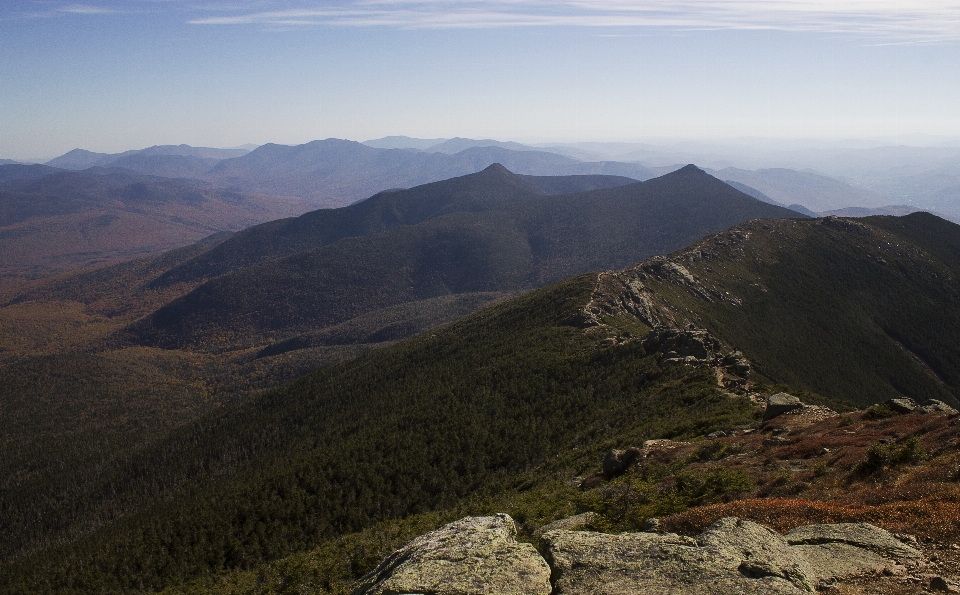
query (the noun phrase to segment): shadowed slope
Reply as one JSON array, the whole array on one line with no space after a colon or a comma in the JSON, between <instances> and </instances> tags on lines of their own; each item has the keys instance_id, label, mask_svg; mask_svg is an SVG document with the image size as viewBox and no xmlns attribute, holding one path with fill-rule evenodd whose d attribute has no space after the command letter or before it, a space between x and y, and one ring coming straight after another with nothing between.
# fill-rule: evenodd
<instances>
[{"instance_id":1,"label":"shadowed slope","mask_svg":"<svg viewBox=\"0 0 960 595\"><path fill-rule=\"evenodd\" d=\"M960 321L954 311L960 297L960 227L922 212L900 218L879 217L862 220L833 219L753 221L706 239L663 259L653 259L632 271L665 304L678 326L694 322L741 349L764 376L828 396L868 404L903 395L922 401L931 398L956 403L960 393Z\"/></svg>"},{"instance_id":2,"label":"shadowed slope","mask_svg":"<svg viewBox=\"0 0 960 595\"><path fill-rule=\"evenodd\" d=\"M230 273L205 284L130 327L121 337L125 343L159 346L222 349L251 346L332 325L376 309L447 294L525 290L590 270L622 267L654 254L668 252L707 234L755 217L796 217L796 212L756 201L692 166L654 180L585 193L553 197L536 196L519 177L495 165L481 173L408 191L382 194L350 209L367 212L350 223L332 226L329 219L342 213L322 212L240 233L162 279L190 279L178 274L197 262L210 261L238 247L241 254L264 260L264 254L301 242L316 242L316 231L342 235L435 215L419 225L397 227L376 235L348 238L332 244ZM328 218L324 227L310 225L322 217ZM435 216L456 207L461 212Z\"/></svg>"}]
</instances>

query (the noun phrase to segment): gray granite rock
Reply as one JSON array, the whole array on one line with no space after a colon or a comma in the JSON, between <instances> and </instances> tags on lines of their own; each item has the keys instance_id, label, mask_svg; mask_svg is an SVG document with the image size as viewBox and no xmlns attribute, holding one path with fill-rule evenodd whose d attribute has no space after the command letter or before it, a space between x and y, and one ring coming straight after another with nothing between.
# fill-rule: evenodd
<instances>
[{"instance_id":1,"label":"gray granite rock","mask_svg":"<svg viewBox=\"0 0 960 595\"><path fill-rule=\"evenodd\" d=\"M388 557L375 569L363 578L354 591L354 595L388 595L411 594L450 595L547 595L551 594L550 569L532 545L517 542L514 522L508 514L499 514L488 517L468 517L418 537Z\"/></svg>"},{"instance_id":2,"label":"gray granite rock","mask_svg":"<svg viewBox=\"0 0 960 595\"><path fill-rule=\"evenodd\" d=\"M754 523L731 518L718 521L696 539L671 534L629 533L614 535L585 532L555 531L544 534L541 540L541 550L554 570L554 595L621 595L634 594L711 595L727 593L789 595L813 592L814 575L804 559L787 546L782 537L772 531Z\"/></svg>"},{"instance_id":3,"label":"gray granite rock","mask_svg":"<svg viewBox=\"0 0 960 595\"><path fill-rule=\"evenodd\" d=\"M555 521L543 526L534 533L534 537L538 538L543 534L551 531L560 530L576 531L589 528L597 517L597 514L593 512L588 512Z\"/></svg>"},{"instance_id":4,"label":"gray granite rock","mask_svg":"<svg viewBox=\"0 0 960 595\"><path fill-rule=\"evenodd\" d=\"M767 406L762 420L767 421L790 411L801 408L805 405L796 397L782 392L770 396L767 401Z\"/></svg>"},{"instance_id":5,"label":"gray granite rock","mask_svg":"<svg viewBox=\"0 0 960 595\"><path fill-rule=\"evenodd\" d=\"M929 399L923 403L920 409L927 413L945 413L949 415L954 415L958 413L958 410L952 407L943 401L934 399Z\"/></svg>"},{"instance_id":6,"label":"gray granite rock","mask_svg":"<svg viewBox=\"0 0 960 595\"><path fill-rule=\"evenodd\" d=\"M898 559L918 559L922 557L921 552L903 543L886 530L867 523L837 523L835 524L817 524L798 527L790 531L784 536L787 542L793 545L815 545L831 543L842 543L868 550L883 556Z\"/></svg>"},{"instance_id":7,"label":"gray granite rock","mask_svg":"<svg viewBox=\"0 0 960 595\"><path fill-rule=\"evenodd\" d=\"M746 576L784 578L802 590L815 591L815 583L812 569L807 562L797 551L790 547L781 535L762 525L733 517L719 519L697 537L697 541L701 546L717 550L723 557L742 560L737 569Z\"/></svg>"},{"instance_id":8,"label":"gray granite rock","mask_svg":"<svg viewBox=\"0 0 960 595\"><path fill-rule=\"evenodd\" d=\"M914 400L907 398L897 398L886 401L885 403L889 408L898 413L905 414L913 412L918 409L918 405Z\"/></svg>"},{"instance_id":9,"label":"gray granite rock","mask_svg":"<svg viewBox=\"0 0 960 595\"><path fill-rule=\"evenodd\" d=\"M556 521L541 528L540 556L531 545L516 542L513 520L505 513L489 517L468 517L417 538L387 558L380 566L364 578L353 595L551 595L798 595L857 576L904 571L901 561L921 559L921 553L882 529L865 523L818 524L799 527L783 536L759 524L735 518L721 518L695 539L674 534L640 533L606 534L581 530L596 519L592 512Z\"/></svg>"},{"instance_id":10,"label":"gray granite rock","mask_svg":"<svg viewBox=\"0 0 960 595\"><path fill-rule=\"evenodd\" d=\"M869 550L842 543L826 543L818 545L797 545L791 547L803 556L813 570L814 574L819 582L829 582L846 579L857 576L878 573L891 566L890 561Z\"/></svg>"}]
</instances>

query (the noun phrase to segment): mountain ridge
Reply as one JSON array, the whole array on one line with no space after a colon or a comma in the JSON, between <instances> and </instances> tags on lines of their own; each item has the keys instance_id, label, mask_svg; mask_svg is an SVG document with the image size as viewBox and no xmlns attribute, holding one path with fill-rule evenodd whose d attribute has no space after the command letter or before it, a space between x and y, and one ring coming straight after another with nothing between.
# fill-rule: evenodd
<instances>
[{"instance_id":1,"label":"mountain ridge","mask_svg":"<svg viewBox=\"0 0 960 595\"><path fill-rule=\"evenodd\" d=\"M125 330L120 343L182 348L189 346L220 349L245 339L248 348L272 335L280 339L344 321L369 311L446 294L500 291L522 291L591 270L628 264L665 248L670 249L750 216L801 217L789 210L758 202L691 165L651 181L567 195L543 196L502 166L492 165L482 172L405 191L388 192L337 212L319 211L285 223L274 223L242 232L158 278L152 286L203 280L197 273L206 274L207 282ZM295 226L301 226L286 255L281 251ZM343 219L356 212L361 218Z\"/></svg>"}]
</instances>

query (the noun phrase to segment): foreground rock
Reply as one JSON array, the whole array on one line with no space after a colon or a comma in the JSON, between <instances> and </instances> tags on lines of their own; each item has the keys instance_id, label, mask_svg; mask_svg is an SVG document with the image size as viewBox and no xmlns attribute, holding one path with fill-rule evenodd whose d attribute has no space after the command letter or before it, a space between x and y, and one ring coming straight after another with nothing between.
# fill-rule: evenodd
<instances>
[{"instance_id":1,"label":"foreground rock","mask_svg":"<svg viewBox=\"0 0 960 595\"><path fill-rule=\"evenodd\" d=\"M728 517L719 520L695 538L666 533L626 533L614 535L572 529L588 526L595 519L592 512L548 524L541 529L540 550L546 560L530 545L516 542L513 520L505 514L488 517L468 517L415 539L389 557L363 580L353 594L398 595L548 594L559 595L794 595L810 593L844 579L881 574L902 574L906 564L917 565L923 555L880 528L864 523L819 524L796 528L784 536L754 522Z\"/></svg>"},{"instance_id":2,"label":"foreground rock","mask_svg":"<svg viewBox=\"0 0 960 595\"><path fill-rule=\"evenodd\" d=\"M551 593L550 568L532 545L515 541L516 529L512 518L504 513L488 517L468 517L416 538L384 560L377 568L363 578L353 595L429 594L434 595L483 595L494 593L505 595L547 595Z\"/></svg>"},{"instance_id":3,"label":"foreground rock","mask_svg":"<svg viewBox=\"0 0 960 595\"><path fill-rule=\"evenodd\" d=\"M886 531L868 523L838 523L834 524L816 524L799 527L789 532L784 536L787 542L793 545L804 545L841 543L876 552L878 554L891 558L918 559L923 555L917 550L905 544Z\"/></svg>"},{"instance_id":4,"label":"foreground rock","mask_svg":"<svg viewBox=\"0 0 960 595\"><path fill-rule=\"evenodd\" d=\"M672 534L630 533L615 535L585 532L556 531L545 534L541 541L541 549L553 568L555 581L555 594L639 594L643 593L705 595L728 593L787 595L814 592L815 572L798 552L793 551L781 536L758 524L727 517L717 522L696 539Z\"/></svg>"}]
</instances>

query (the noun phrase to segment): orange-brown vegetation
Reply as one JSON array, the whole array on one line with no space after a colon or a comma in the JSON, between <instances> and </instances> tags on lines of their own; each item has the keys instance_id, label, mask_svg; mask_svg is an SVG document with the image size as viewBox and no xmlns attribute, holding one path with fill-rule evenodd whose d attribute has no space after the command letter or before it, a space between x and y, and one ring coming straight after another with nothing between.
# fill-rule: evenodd
<instances>
[{"instance_id":1,"label":"orange-brown vegetation","mask_svg":"<svg viewBox=\"0 0 960 595\"><path fill-rule=\"evenodd\" d=\"M949 543L960 541L960 415L914 413L875 420L861 411L808 424L796 424L796 416L787 414L770 420L757 432L719 438L715 441L653 451L636 470L655 461L660 464L685 463L687 469L721 467L746 473L753 481L753 489L727 497L727 501L700 506L664 518L664 529L692 535L699 533L716 520L730 515L751 519L783 532L800 525L821 522L869 522L887 529ZM864 466L872 448L912 454L878 468ZM703 461L703 453L717 452L716 460Z\"/></svg>"}]
</instances>

